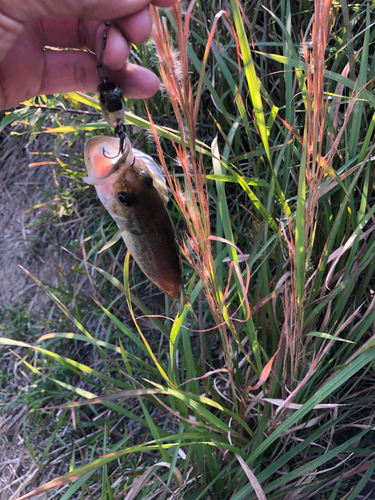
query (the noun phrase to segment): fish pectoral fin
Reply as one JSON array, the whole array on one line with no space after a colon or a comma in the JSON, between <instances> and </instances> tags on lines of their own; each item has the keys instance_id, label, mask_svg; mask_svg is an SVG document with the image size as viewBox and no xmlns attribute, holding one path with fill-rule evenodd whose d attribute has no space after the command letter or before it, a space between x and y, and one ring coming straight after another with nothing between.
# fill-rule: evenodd
<instances>
[{"instance_id":1,"label":"fish pectoral fin","mask_svg":"<svg viewBox=\"0 0 375 500\"><path fill-rule=\"evenodd\" d=\"M106 250L115 244L122 236L123 230L121 229L119 229L114 235L102 248L99 252L100 253L104 252Z\"/></svg>"}]
</instances>

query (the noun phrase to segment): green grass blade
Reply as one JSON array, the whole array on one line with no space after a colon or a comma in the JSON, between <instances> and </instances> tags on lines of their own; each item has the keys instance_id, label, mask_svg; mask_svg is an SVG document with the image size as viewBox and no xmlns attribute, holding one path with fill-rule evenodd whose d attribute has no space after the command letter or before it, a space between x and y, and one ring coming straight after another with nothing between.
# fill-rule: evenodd
<instances>
[{"instance_id":1,"label":"green grass blade","mask_svg":"<svg viewBox=\"0 0 375 500\"><path fill-rule=\"evenodd\" d=\"M247 39L241 13L236 0L231 0L232 11L234 19L242 54L245 72L258 127L269 164L272 165L271 153L270 152L266 122L263 109L262 100L255 68L250 49L250 45Z\"/></svg>"}]
</instances>

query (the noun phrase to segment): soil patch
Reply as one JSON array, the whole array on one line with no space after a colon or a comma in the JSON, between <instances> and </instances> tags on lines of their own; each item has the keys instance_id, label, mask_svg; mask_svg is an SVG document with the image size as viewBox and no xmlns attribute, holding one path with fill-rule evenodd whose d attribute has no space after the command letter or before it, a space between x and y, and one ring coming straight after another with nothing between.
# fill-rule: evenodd
<instances>
[{"instance_id":1,"label":"soil patch","mask_svg":"<svg viewBox=\"0 0 375 500\"><path fill-rule=\"evenodd\" d=\"M66 252L61 249L59 244L65 241L57 241L53 229L46 224L38 224L47 192L55 181L52 167L45 155L39 155L38 151L53 151L53 138L45 136L29 144L29 135L11 135L7 129L0 137L0 299L0 308L25 304L29 310L39 310L45 304L44 293L20 266L26 269L42 281L47 281L53 285L57 284L55 263L64 268L70 259Z\"/></svg>"}]
</instances>

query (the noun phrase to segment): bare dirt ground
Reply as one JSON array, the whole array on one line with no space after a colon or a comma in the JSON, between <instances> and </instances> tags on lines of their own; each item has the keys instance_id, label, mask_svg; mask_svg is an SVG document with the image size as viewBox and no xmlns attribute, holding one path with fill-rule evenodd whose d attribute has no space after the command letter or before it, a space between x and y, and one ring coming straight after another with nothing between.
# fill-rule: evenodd
<instances>
[{"instance_id":1,"label":"bare dirt ground","mask_svg":"<svg viewBox=\"0 0 375 500\"><path fill-rule=\"evenodd\" d=\"M56 283L55 274L55 263L64 264L68 259L66 253L60 248L47 228L39 227L37 222L39 209L30 210L31 207L40 205L46 197L42 192L55 182L51 165L40 165L30 168L29 165L46 162L46 156L41 157L36 154L40 148L47 149L46 139L28 144L28 134L19 136L3 133L0 139L0 221L0 307L14 306L21 303L25 305L29 310L41 307L43 303L43 294L34 282L20 267L21 265L41 280L49 280L52 284Z\"/></svg>"},{"instance_id":2,"label":"bare dirt ground","mask_svg":"<svg viewBox=\"0 0 375 500\"><path fill-rule=\"evenodd\" d=\"M7 336L6 323L20 310L24 311L25 315L38 313L41 317L52 316L52 306L45 294L20 266L22 266L39 279L52 284L57 284L56 265L63 269L71 265L72 257L60 248L65 243L63 233L56 236L47 223L39 224L41 207L30 209L39 205L46 199L45 193L55 181L51 164L30 165L44 162L53 156L37 155L42 151L53 151L53 138L44 136L29 144L29 134L17 135L9 135L13 129L8 127L0 134L0 336ZM24 440L23 424L27 416L27 404L18 402L18 397L28 383L21 359L16 357L22 355L22 349L15 347L11 353L8 346L0 346L0 500L15 500L24 493L26 488L44 483L53 477L57 467L52 464L42 470L34 463ZM30 341L30 334L26 331L18 331L18 340ZM40 442L48 443L49 433L47 429ZM39 499L46 498L44 493L33 498Z\"/></svg>"}]
</instances>

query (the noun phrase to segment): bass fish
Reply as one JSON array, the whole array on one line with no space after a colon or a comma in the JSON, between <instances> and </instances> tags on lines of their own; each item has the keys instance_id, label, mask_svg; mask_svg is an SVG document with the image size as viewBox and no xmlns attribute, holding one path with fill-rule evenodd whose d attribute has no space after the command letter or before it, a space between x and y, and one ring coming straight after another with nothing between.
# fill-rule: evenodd
<instances>
[{"instance_id":1,"label":"bass fish","mask_svg":"<svg viewBox=\"0 0 375 500\"><path fill-rule=\"evenodd\" d=\"M165 179L160 167L149 156L138 150L132 148L129 138L125 137L123 155L119 154L119 139L114 137L98 136L87 140L84 157L88 175L84 180L89 184L94 185L100 200L119 227L118 239L122 236L128 250L146 276L165 293L172 298L179 301L181 311L187 301L182 280L182 268L180 252L174 228L166 206L168 195Z\"/></svg>"}]
</instances>

